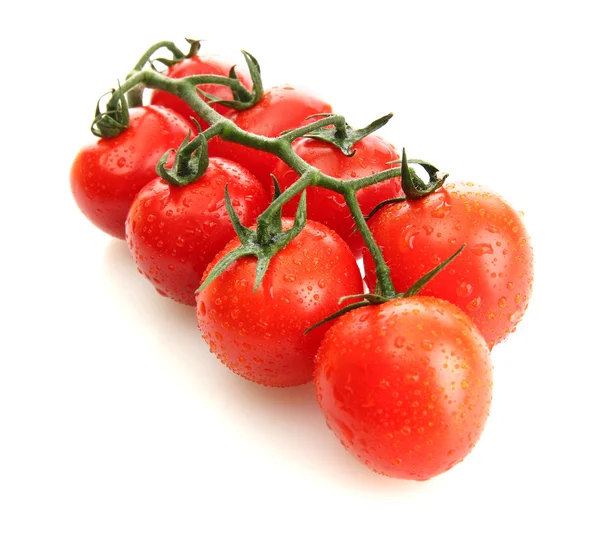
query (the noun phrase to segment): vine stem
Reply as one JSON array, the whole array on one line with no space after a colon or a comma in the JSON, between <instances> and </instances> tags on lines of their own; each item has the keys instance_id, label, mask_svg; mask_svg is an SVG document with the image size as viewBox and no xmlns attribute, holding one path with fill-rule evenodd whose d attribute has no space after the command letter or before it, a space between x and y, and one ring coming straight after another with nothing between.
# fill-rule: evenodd
<instances>
[{"instance_id":1,"label":"vine stem","mask_svg":"<svg viewBox=\"0 0 600 536\"><path fill-rule=\"evenodd\" d=\"M381 295L387 298L392 298L397 294L390 277L390 271L383 257L381 250L377 244L370 230L358 203L356 195L356 190L350 189L345 192L344 196L348 207L355 221L357 228L361 234L365 243L375 262L377 278L380 284Z\"/></svg>"},{"instance_id":2,"label":"vine stem","mask_svg":"<svg viewBox=\"0 0 600 536\"><path fill-rule=\"evenodd\" d=\"M203 134L207 140L215 136L254 149L275 155L296 172L301 177L291 187L283 191L259 217L263 222L274 215L286 202L310 186L315 186L334 191L343 195L359 231L375 262L378 281L383 295L392 298L396 293L386 264L380 249L373 237L358 203L356 195L358 190L401 175L401 167L396 167L362 178L345 181L325 174L315 167L310 165L295 153L291 145L294 140L318 128L330 125L345 123L342 115L332 115L310 124L282 134L275 138L266 137L243 130L230 120L222 116L197 94L196 85L207 83L222 83L231 87L233 82L230 78L213 75L200 75L176 79L169 78L157 72L146 70L133 72L113 95L109 104L118 100L120 96L140 85L148 88L166 91L184 99L195 112L211 126ZM150 50L140 61L150 54Z\"/></svg>"},{"instance_id":3,"label":"vine stem","mask_svg":"<svg viewBox=\"0 0 600 536\"><path fill-rule=\"evenodd\" d=\"M169 50L173 55L174 59L182 59L185 57L183 53L173 42L169 41L162 41L157 43L148 49L140 59L135 66L132 71L141 71L154 53L161 48L165 48Z\"/></svg>"}]
</instances>

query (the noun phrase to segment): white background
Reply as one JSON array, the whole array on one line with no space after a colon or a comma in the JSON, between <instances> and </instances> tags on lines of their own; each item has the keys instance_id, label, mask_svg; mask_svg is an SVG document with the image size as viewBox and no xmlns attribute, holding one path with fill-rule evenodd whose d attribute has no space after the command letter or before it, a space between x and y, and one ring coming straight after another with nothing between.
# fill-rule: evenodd
<instances>
[{"instance_id":1,"label":"white background","mask_svg":"<svg viewBox=\"0 0 600 536\"><path fill-rule=\"evenodd\" d=\"M600 354L597 264L599 199L598 168L599 132L598 28L593 1L413 2L228 2L100 3L36 2L3 8L1 114L1 202L0 507L1 535L382 534L549 534L599 534L598 504L598 385ZM258 387L236 377L210 355L196 327L194 311L161 298L135 270L124 243L106 237L79 214L71 198L68 183L70 162L89 135L96 99L123 77L147 47L166 38L185 46L185 36L207 39L205 50L233 53L244 47L261 61L266 85L287 82L318 92L357 127L393 110L397 116L381 133L412 156L432 161L456 179L483 183L497 190L524 213L536 254L536 282L530 308L514 336L494 350L495 390L491 416L481 441L463 464L426 483L395 481L371 473L346 453L321 419L311 386L280 391Z\"/></svg>"}]
</instances>

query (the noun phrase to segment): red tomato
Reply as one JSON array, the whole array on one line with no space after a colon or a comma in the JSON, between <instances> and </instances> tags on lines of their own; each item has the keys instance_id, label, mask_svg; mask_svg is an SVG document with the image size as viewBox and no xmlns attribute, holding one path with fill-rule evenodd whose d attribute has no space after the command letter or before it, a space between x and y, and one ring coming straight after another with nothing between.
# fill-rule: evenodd
<instances>
[{"instance_id":1,"label":"red tomato","mask_svg":"<svg viewBox=\"0 0 600 536\"><path fill-rule=\"evenodd\" d=\"M426 480L451 468L468 454L480 437L489 413L492 389L492 369L485 341L470 319L459 309L448 302L434 298L416 296L398 299L379 305L355 309L338 319L326 334L318 351L315 374L315 385L319 404L329 426L348 451L373 471L395 478Z\"/></svg>"},{"instance_id":2,"label":"red tomato","mask_svg":"<svg viewBox=\"0 0 600 536\"><path fill-rule=\"evenodd\" d=\"M195 56L187 58L169 67L165 73L168 77L177 79L194 75L219 75L227 77L233 64L219 57L205 56ZM167 107L175 111L188 121L191 116L198 120L203 130L209 126L204 120L200 118L186 102L178 97L168 92L157 90L151 94L151 103ZM204 84L197 86L202 90L223 99L231 100L233 96L231 89L227 86L214 84ZM247 68L236 66L236 73L240 82L249 89L253 86ZM225 117L231 116L235 110L219 104L211 106L220 114ZM206 102L207 99L200 95Z\"/></svg>"},{"instance_id":3,"label":"red tomato","mask_svg":"<svg viewBox=\"0 0 600 536\"><path fill-rule=\"evenodd\" d=\"M132 205L126 223L126 231L128 246L139 269L152 283L159 293L186 305L195 305L195 292L199 286L206 267L219 251L236 236L225 206L224 189L227 183L230 199L243 225L252 225L258 216L269 204L267 193L257 180L246 170L234 162L223 159L211 158L207 169L200 179L186 186L171 186L158 177L146 185L139 193Z\"/></svg>"},{"instance_id":4,"label":"red tomato","mask_svg":"<svg viewBox=\"0 0 600 536\"><path fill-rule=\"evenodd\" d=\"M199 327L212 352L229 368L246 379L265 385L281 387L304 384L312 379L317 348L328 326L324 324L303 336L305 330L339 309L338 301L343 296L360 293L363 289L360 273L351 251L338 235L319 223L308 221L301 233L274 256L259 288L253 293L257 260L253 257L243 257L237 260L222 274L197 295L197 311ZM228 252L240 244L236 238L221 252L210 265L207 272ZM284 218L284 230L291 227L292 221Z\"/></svg>"},{"instance_id":5,"label":"red tomato","mask_svg":"<svg viewBox=\"0 0 600 536\"><path fill-rule=\"evenodd\" d=\"M156 106L144 106L130 109L130 125L123 133L111 139L99 139L94 143L81 149L71 166L70 179L71 189L76 202L83 214L100 229L116 238L125 239L125 222L129 208L135 196L144 185L156 177L155 169L157 162L169 149L178 147L189 131L189 126L181 117L170 110Z\"/></svg>"},{"instance_id":6,"label":"red tomato","mask_svg":"<svg viewBox=\"0 0 600 536\"><path fill-rule=\"evenodd\" d=\"M287 86L274 87L266 91L259 103L250 109L235 113L231 118L240 128L252 133L269 137L275 137L284 131L299 127L313 120L305 120L310 115L332 112L331 106L323 101L304 92ZM210 140L209 149L211 156L225 157L238 162L251 171L261 182L266 189L271 188L272 182L270 175L278 161L276 156L217 138Z\"/></svg>"},{"instance_id":7,"label":"red tomato","mask_svg":"<svg viewBox=\"0 0 600 536\"><path fill-rule=\"evenodd\" d=\"M391 277L397 291L406 291L417 279L454 253L461 244L466 244L465 250L432 280L420 293L448 300L458 306L471 317L484 336L490 348L507 337L523 316L531 294L533 275L533 255L528 235L520 215L498 195L480 186L458 183L449 184L421 200L402 202L385 207L370 220L369 225L391 271ZM370 289L375 289L375 268L371 256L365 252L366 281Z\"/></svg>"},{"instance_id":8,"label":"red tomato","mask_svg":"<svg viewBox=\"0 0 600 536\"><path fill-rule=\"evenodd\" d=\"M306 138L298 139L293 145L294 151L309 164L317 168L326 174L344 181L367 176L393 167L389 162L400 158L394 147L376 135L371 134L355 144L352 148L357 152L352 156L346 156L338 149L323 141ZM361 257L364 243L359 233L353 231L355 227L354 221L342 195L322 188L307 187L307 215L309 219L321 222L337 232L350 246L356 256ZM384 182L367 187L357 192L357 199L364 214L368 214L376 205L385 200L402 195L401 178L397 177ZM280 161L272 172L278 180L282 190L288 189L298 178L298 174L284 163ZM284 206L283 214L288 217L295 213L300 197L296 196Z\"/></svg>"}]
</instances>

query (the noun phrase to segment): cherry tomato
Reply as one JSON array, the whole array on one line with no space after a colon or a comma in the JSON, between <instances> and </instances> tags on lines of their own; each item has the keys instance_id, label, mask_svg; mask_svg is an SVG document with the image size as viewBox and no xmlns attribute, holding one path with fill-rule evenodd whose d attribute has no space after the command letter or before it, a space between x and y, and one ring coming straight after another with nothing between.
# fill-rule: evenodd
<instances>
[{"instance_id":1,"label":"cherry tomato","mask_svg":"<svg viewBox=\"0 0 600 536\"><path fill-rule=\"evenodd\" d=\"M299 235L273 257L259 288L253 293L257 260L253 257L243 257L239 259L197 295L197 313L199 327L212 352L229 368L246 379L265 385L281 387L304 384L312 379L317 348L328 326L324 324L303 336L305 330L339 309L338 301L343 296L360 293L363 289L360 273L351 251L340 237L322 224L309 221ZM224 249L208 267L207 272L228 252L240 244L236 238ZM284 229L289 229L293 221L284 218Z\"/></svg>"},{"instance_id":2,"label":"cherry tomato","mask_svg":"<svg viewBox=\"0 0 600 536\"><path fill-rule=\"evenodd\" d=\"M167 150L178 147L189 131L189 126L181 117L170 110L156 106L144 106L130 109L130 125L123 133L111 139L99 139L94 143L82 148L76 156L72 165L70 175L70 182L72 193L79 208L90 221L103 231L117 238L125 239L125 222L129 208L135 196L144 185L156 177L155 169L157 162Z\"/></svg>"},{"instance_id":3,"label":"cherry tomato","mask_svg":"<svg viewBox=\"0 0 600 536\"><path fill-rule=\"evenodd\" d=\"M207 169L201 178L186 186L171 186L158 177L142 188L132 205L126 223L127 243L138 268L152 283L159 293L186 305L195 305L195 292L199 286L206 267L219 251L236 236L225 206L224 190L226 183L231 201L243 225L249 226L254 223L257 217L269 204L267 193L257 180L246 170L236 163L223 159L211 158Z\"/></svg>"},{"instance_id":4,"label":"cherry tomato","mask_svg":"<svg viewBox=\"0 0 600 536\"><path fill-rule=\"evenodd\" d=\"M426 480L451 468L468 454L480 437L489 413L492 389L492 369L485 341L470 319L459 309L448 302L434 298L416 296L398 299L379 305L355 309L338 319L326 334L318 351L315 373L315 386L319 404L329 426L349 452L373 471L395 478Z\"/></svg>"},{"instance_id":5,"label":"cherry tomato","mask_svg":"<svg viewBox=\"0 0 600 536\"><path fill-rule=\"evenodd\" d=\"M294 151L308 163L330 176L344 180L349 180L367 176L393 167L389 162L400 158L393 146L376 135L371 134L355 144L352 148L357 152L352 156L346 156L339 149L323 141L306 138L298 139L293 145ZM331 191L316 187L307 187L307 214L309 219L323 223L338 233L350 246L356 257L362 256L363 241L359 233L354 231L355 223L342 195ZM357 200L365 216L382 201L402 195L401 178L397 177L384 182L367 187L357 192ZM282 190L288 189L298 178L298 174L280 160L273 172L278 180ZM295 213L299 199L298 195L284 206L283 215L289 216Z\"/></svg>"},{"instance_id":6,"label":"cherry tomato","mask_svg":"<svg viewBox=\"0 0 600 536\"><path fill-rule=\"evenodd\" d=\"M311 121L305 118L315 114L332 112L331 106L323 101L304 92L288 86L270 88L266 91L262 99L253 108L235 113L231 118L240 128L252 133L269 137L275 137L284 131L299 127ZM278 161L276 156L217 138L213 138L208 145L211 156L221 156L238 162L251 171L261 182L266 189L271 188L272 182L270 175Z\"/></svg>"},{"instance_id":7,"label":"cherry tomato","mask_svg":"<svg viewBox=\"0 0 600 536\"><path fill-rule=\"evenodd\" d=\"M222 58L215 56L194 56L185 59L169 67L165 73L168 77L177 79L194 75L219 75L227 77L233 64ZM162 105L175 111L188 121L191 116L198 120L203 130L210 126L183 100L168 92L156 90L152 93L150 103L158 105ZM204 91L222 99L232 100L233 96L231 89L227 86L215 84L204 84L197 86ZM236 65L236 74L243 85L249 89L253 86L247 69ZM220 114L225 117L229 117L233 114L234 110L220 104L213 104L212 107ZM206 97L200 96L206 101Z\"/></svg>"},{"instance_id":8,"label":"cherry tomato","mask_svg":"<svg viewBox=\"0 0 600 536\"><path fill-rule=\"evenodd\" d=\"M392 280L398 292L406 291L417 279L454 253L461 244L466 244L466 249L422 290L421 295L430 295L450 301L469 314L491 347L506 338L523 316L531 294L533 275L533 257L529 238L520 215L498 195L485 188L467 182L447 185L422 199L389 205L381 210L370 220L369 225L390 269ZM366 281L370 289L375 289L375 268L371 256L365 252Z\"/></svg>"}]
</instances>

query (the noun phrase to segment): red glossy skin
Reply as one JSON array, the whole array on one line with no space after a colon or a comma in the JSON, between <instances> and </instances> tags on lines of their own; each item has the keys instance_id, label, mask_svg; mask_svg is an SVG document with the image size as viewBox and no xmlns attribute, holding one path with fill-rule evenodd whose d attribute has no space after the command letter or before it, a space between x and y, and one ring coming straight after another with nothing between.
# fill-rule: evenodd
<instances>
[{"instance_id":1,"label":"red glossy skin","mask_svg":"<svg viewBox=\"0 0 600 536\"><path fill-rule=\"evenodd\" d=\"M362 292L361 276L351 251L338 235L319 223L308 221L301 233L272 259L261 286L254 292L256 257L244 257L238 260L205 289L197 294L197 307L198 325L212 352L234 372L251 381L269 386L282 387L303 384L312 380L317 349L328 326L324 325L303 336L305 330L339 309L338 301L341 297ZM216 258L207 271L222 257L240 243L236 238ZM284 218L284 230L291 226L292 221Z\"/></svg>"},{"instance_id":2,"label":"red glossy skin","mask_svg":"<svg viewBox=\"0 0 600 536\"><path fill-rule=\"evenodd\" d=\"M168 77L177 79L194 75L218 75L228 77L233 64L222 58L210 56L195 56L183 60L169 67L165 73ZM167 107L175 111L188 121L191 116L198 120L203 130L210 126L183 100L168 92L156 90L151 94L151 103ZM231 89L226 86L213 84L204 84L197 86L202 90L223 99L231 100L233 96ZM240 82L249 89L253 86L247 69L236 65L236 73ZM229 117L233 114L234 110L220 104L214 104L210 106L224 117ZM200 95L203 100L208 100Z\"/></svg>"},{"instance_id":3,"label":"red glossy skin","mask_svg":"<svg viewBox=\"0 0 600 536\"><path fill-rule=\"evenodd\" d=\"M331 106L323 101L304 92L288 86L279 86L268 89L257 105L250 109L235 113L231 118L240 128L252 133L269 137L276 137L282 132L304 125L314 120L305 120L309 116L322 113L331 113ZM238 162L251 171L261 182L266 189L270 188L272 184L271 173L279 160L276 156L217 138L210 140L209 148L211 156L225 157Z\"/></svg>"},{"instance_id":4,"label":"red glossy skin","mask_svg":"<svg viewBox=\"0 0 600 536\"><path fill-rule=\"evenodd\" d=\"M426 480L447 470L465 458L480 437L489 413L492 393L492 367L485 341L470 319L453 304L434 298L417 296L353 310L339 319L326 334L318 351L315 373L315 385L319 404L329 426L349 452L373 471L395 478L418 480Z\"/></svg>"},{"instance_id":5,"label":"red glossy skin","mask_svg":"<svg viewBox=\"0 0 600 536\"><path fill-rule=\"evenodd\" d=\"M419 293L448 300L458 306L471 317L484 336L490 348L506 338L515 328L527 308L532 289L533 273L533 254L528 235L520 215L496 193L471 183L449 184L423 199L395 204L384 208L370 220L369 225L390 269L392 280L397 291L404 292L419 278L451 255L464 243L465 249ZM375 289L375 268L371 256L365 252L366 281L370 289Z\"/></svg>"},{"instance_id":6,"label":"red glossy skin","mask_svg":"<svg viewBox=\"0 0 600 536\"><path fill-rule=\"evenodd\" d=\"M257 180L246 170L234 162L211 157L207 170L199 180L184 187L172 186L158 178L147 184L139 193L132 205L126 223L127 244L139 270L154 286L159 293L187 305L195 305L195 292L199 286L206 267L228 242L236 236L225 206L224 189L227 184L231 202L243 225L249 226L255 223L257 217L269 204L267 193Z\"/></svg>"},{"instance_id":7,"label":"red glossy skin","mask_svg":"<svg viewBox=\"0 0 600 536\"><path fill-rule=\"evenodd\" d=\"M349 158L329 143L307 138L298 139L293 145L294 151L308 163L330 176L344 180L350 180L367 176L393 167L389 162L400 158L394 147L383 139L375 135L370 135L354 144L355 154ZM350 246L357 258L361 257L364 243L359 233L354 231L355 224L342 195L322 188L307 187L307 214L309 219L323 223L337 232ZM397 177L381 183L370 186L359 191L356 196L362 211L366 215L381 201L402 195L401 178ZM282 190L289 188L298 178L298 174L284 163L280 161L272 172L278 180ZM300 196L296 196L284 206L283 215L288 216L295 214Z\"/></svg>"},{"instance_id":8,"label":"red glossy skin","mask_svg":"<svg viewBox=\"0 0 600 536\"><path fill-rule=\"evenodd\" d=\"M189 126L181 117L170 110L156 106L144 106L130 109L130 125L125 131L116 137L108 139L101 139L81 149L75 158L70 171L70 183L73 196L79 208L92 223L105 232L117 238L125 239L125 221L132 202L135 196L143 186L156 177L156 163L169 149L178 147L189 131Z\"/></svg>"}]
</instances>

